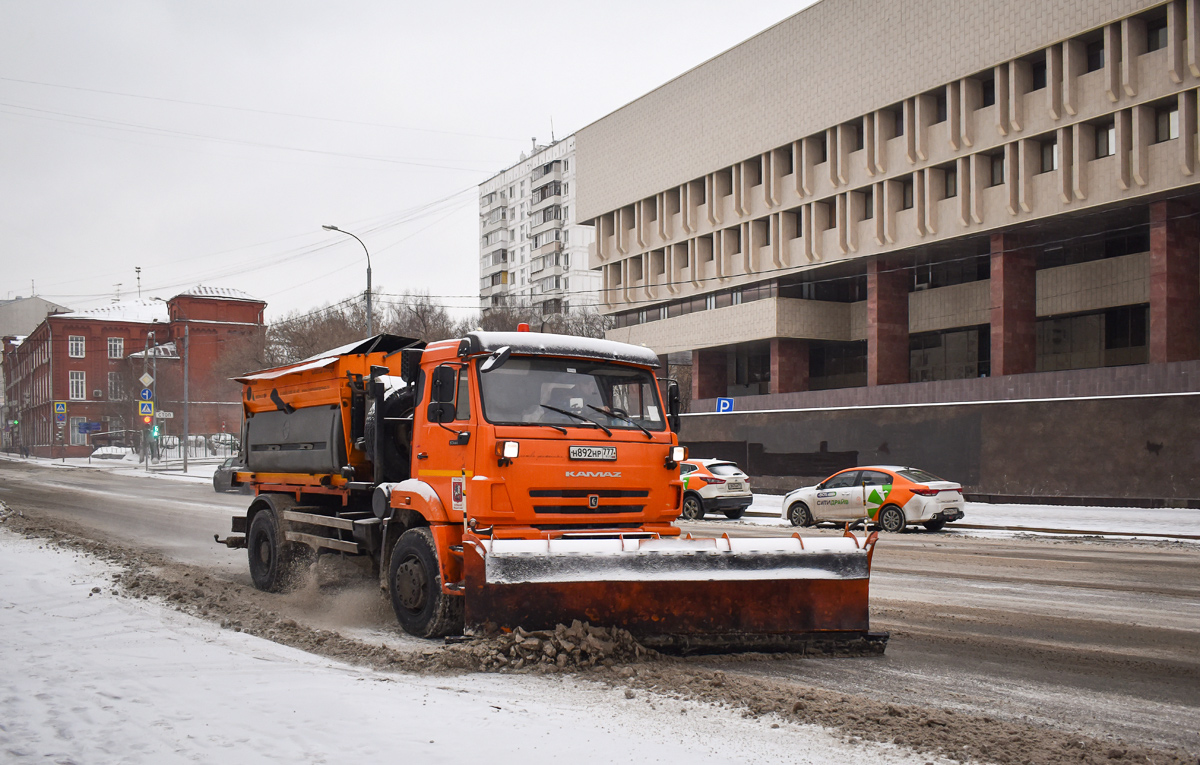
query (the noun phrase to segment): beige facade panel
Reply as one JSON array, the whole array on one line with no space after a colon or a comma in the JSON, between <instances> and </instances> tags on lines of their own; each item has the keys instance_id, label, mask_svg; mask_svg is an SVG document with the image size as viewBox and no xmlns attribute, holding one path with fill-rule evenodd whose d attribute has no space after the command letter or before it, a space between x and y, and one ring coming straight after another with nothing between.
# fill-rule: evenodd
<instances>
[{"instance_id":1,"label":"beige facade panel","mask_svg":"<svg viewBox=\"0 0 1200 765\"><path fill-rule=\"evenodd\" d=\"M911 334L984 324L990 322L990 281L983 280L968 283L909 293L909 321Z\"/></svg>"},{"instance_id":2,"label":"beige facade panel","mask_svg":"<svg viewBox=\"0 0 1200 765\"><path fill-rule=\"evenodd\" d=\"M779 337L837 341L866 340L867 301L843 303L785 298L770 298L606 331L606 338L646 346L661 354L740 344ZM1036 314L1040 317L1088 312L1149 302L1149 254L1142 253L1041 270L1036 273ZM988 324L990 320L990 280L983 280L909 293L909 330L912 334Z\"/></svg>"},{"instance_id":3,"label":"beige facade panel","mask_svg":"<svg viewBox=\"0 0 1200 765\"><path fill-rule=\"evenodd\" d=\"M1049 316L1094 311L1117 306L1146 303L1150 300L1149 277L1149 253L1141 253L1037 271L1037 292L1036 311L1038 316Z\"/></svg>"},{"instance_id":4,"label":"beige facade panel","mask_svg":"<svg viewBox=\"0 0 1200 765\"><path fill-rule=\"evenodd\" d=\"M1075 81L1009 102L1010 75L1028 76L1020 66L997 65L1161 3L1153 0L1067 0L1046 5L1024 0L917 0L905 3L823 0L578 131L579 220L587 220L642 199L822 131L832 133L829 151L834 152L840 124L857 120L899 103L907 119L922 119L931 106L917 95L939 88L960 101L959 116L972 113L968 108L972 94L946 84L991 67L997 67L997 121L1006 133L1013 128L1028 133L1041 128L1038 112L1076 109ZM925 158L926 145L937 138L909 133L900 146L874 144L870 165L889 169ZM1133 97L1146 81L1136 64L1103 71L1117 97ZM947 123L960 131L947 139L958 145L990 132L957 117ZM1186 46L1172 46L1170 69L1182 78L1192 63L1190 36ZM830 163L829 181L854 185L852 170L839 170ZM1052 54L1053 71L1073 71L1078 62ZM1050 110L1043 108L1049 98L1059 99ZM1110 27L1109 37L1115 42L1120 33Z\"/></svg>"}]
</instances>

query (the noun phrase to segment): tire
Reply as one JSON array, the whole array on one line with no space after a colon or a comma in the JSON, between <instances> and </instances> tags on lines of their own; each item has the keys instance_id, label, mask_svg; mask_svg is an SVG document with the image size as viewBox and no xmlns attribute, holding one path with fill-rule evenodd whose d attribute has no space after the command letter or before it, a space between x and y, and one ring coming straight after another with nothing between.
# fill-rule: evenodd
<instances>
[{"instance_id":1,"label":"tire","mask_svg":"<svg viewBox=\"0 0 1200 765\"><path fill-rule=\"evenodd\" d=\"M226 491L219 482L215 474L212 481L213 488L215 492L221 492Z\"/></svg>"},{"instance_id":2,"label":"tire","mask_svg":"<svg viewBox=\"0 0 1200 765\"><path fill-rule=\"evenodd\" d=\"M746 508L738 508L734 509L727 509L722 512L728 519L735 520L742 518Z\"/></svg>"},{"instance_id":3,"label":"tire","mask_svg":"<svg viewBox=\"0 0 1200 765\"><path fill-rule=\"evenodd\" d=\"M681 519L688 521L697 521L703 519L705 512L701 498L698 495L689 493L684 495L680 516Z\"/></svg>"},{"instance_id":4,"label":"tire","mask_svg":"<svg viewBox=\"0 0 1200 765\"><path fill-rule=\"evenodd\" d=\"M944 520L931 520L923 524L926 529L932 532L939 531L944 528L946 521Z\"/></svg>"},{"instance_id":5,"label":"tire","mask_svg":"<svg viewBox=\"0 0 1200 765\"><path fill-rule=\"evenodd\" d=\"M255 514L247 536L247 547L251 577L257 589L269 592L283 592L293 588L297 583L300 573L310 559L309 548L299 543L284 541L282 531L274 511L265 507Z\"/></svg>"},{"instance_id":6,"label":"tire","mask_svg":"<svg viewBox=\"0 0 1200 765\"><path fill-rule=\"evenodd\" d=\"M895 505L885 505L879 512L877 525L880 530L890 533L900 533L905 529L907 522L903 510Z\"/></svg>"},{"instance_id":7,"label":"tire","mask_svg":"<svg viewBox=\"0 0 1200 765\"><path fill-rule=\"evenodd\" d=\"M436 548L431 531L424 526L407 530L397 542L391 556L388 577L388 583L393 609L402 628L411 635L423 638L432 638L461 633L463 625L463 597L444 594Z\"/></svg>"},{"instance_id":8,"label":"tire","mask_svg":"<svg viewBox=\"0 0 1200 765\"><path fill-rule=\"evenodd\" d=\"M802 502L796 502L789 507L788 514L788 518L793 526L806 527L813 525L813 517L808 507Z\"/></svg>"}]
</instances>

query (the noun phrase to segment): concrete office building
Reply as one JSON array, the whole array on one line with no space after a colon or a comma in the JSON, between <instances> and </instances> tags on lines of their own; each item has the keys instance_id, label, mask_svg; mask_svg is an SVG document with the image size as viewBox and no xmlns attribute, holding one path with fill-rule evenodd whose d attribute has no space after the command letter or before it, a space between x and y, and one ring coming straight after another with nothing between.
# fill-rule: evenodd
<instances>
[{"instance_id":1,"label":"concrete office building","mask_svg":"<svg viewBox=\"0 0 1200 765\"><path fill-rule=\"evenodd\" d=\"M502 306L532 306L547 314L597 305L600 274L589 270L588 257L593 231L590 226L578 224L575 204L574 135L546 146L534 145L534 153L480 185L480 289L482 311Z\"/></svg>"},{"instance_id":2,"label":"concrete office building","mask_svg":"<svg viewBox=\"0 0 1200 765\"><path fill-rule=\"evenodd\" d=\"M716 397L735 396L737 410L1009 400L1064 396L1180 393L1200 391L1200 176L1197 165L1200 10L1197 0L1093 0L1046 4L1025 0L923 0L905 4L823 0L577 132L578 216L596 226L590 262L602 275L602 309L617 320L609 338L650 346L660 354L691 352L694 411L713 411Z\"/></svg>"}]
</instances>

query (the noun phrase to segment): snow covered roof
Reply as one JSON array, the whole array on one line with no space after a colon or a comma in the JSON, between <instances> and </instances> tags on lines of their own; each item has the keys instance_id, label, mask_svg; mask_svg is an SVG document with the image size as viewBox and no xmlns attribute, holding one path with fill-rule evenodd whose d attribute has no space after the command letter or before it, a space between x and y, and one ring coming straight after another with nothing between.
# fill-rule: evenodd
<instances>
[{"instance_id":1,"label":"snow covered roof","mask_svg":"<svg viewBox=\"0 0 1200 765\"><path fill-rule=\"evenodd\" d=\"M108 321L120 321L137 323L168 322L169 316L166 302L159 298L136 298L110 303L96 308L57 314L50 318L85 319L98 319Z\"/></svg>"},{"instance_id":2,"label":"snow covered roof","mask_svg":"<svg viewBox=\"0 0 1200 765\"><path fill-rule=\"evenodd\" d=\"M460 343L459 356L493 352L508 345L514 354L574 357L627 362L656 368L660 366L657 354L645 347L601 339L545 333L525 332L495 332L478 331L469 333Z\"/></svg>"},{"instance_id":3,"label":"snow covered roof","mask_svg":"<svg viewBox=\"0 0 1200 765\"><path fill-rule=\"evenodd\" d=\"M176 296L185 296L198 297L212 299L220 299L237 300L257 302L264 302L239 289L220 287L207 287L203 285L196 285L196 286Z\"/></svg>"},{"instance_id":4,"label":"snow covered roof","mask_svg":"<svg viewBox=\"0 0 1200 765\"><path fill-rule=\"evenodd\" d=\"M153 346L147 350L143 350L128 354L127 358L141 358L144 356L151 358L161 358L178 359L179 356L175 342L169 342Z\"/></svg>"}]
</instances>

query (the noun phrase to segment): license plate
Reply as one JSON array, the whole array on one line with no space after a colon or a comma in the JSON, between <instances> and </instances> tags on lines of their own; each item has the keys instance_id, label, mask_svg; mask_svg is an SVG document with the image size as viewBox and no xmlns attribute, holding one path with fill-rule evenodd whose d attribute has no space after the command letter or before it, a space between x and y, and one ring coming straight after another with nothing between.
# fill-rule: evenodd
<instances>
[{"instance_id":1,"label":"license plate","mask_svg":"<svg viewBox=\"0 0 1200 765\"><path fill-rule=\"evenodd\" d=\"M744 487L742 483L738 482L727 482L726 486L727 490L732 491L741 491Z\"/></svg>"},{"instance_id":2,"label":"license plate","mask_svg":"<svg viewBox=\"0 0 1200 765\"><path fill-rule=\"evenodd\" d=\"M598 460L615 461L617 458L617 451L615 446L569 446L569 458L573 460Z\"/></svg>"}]
</instances>

